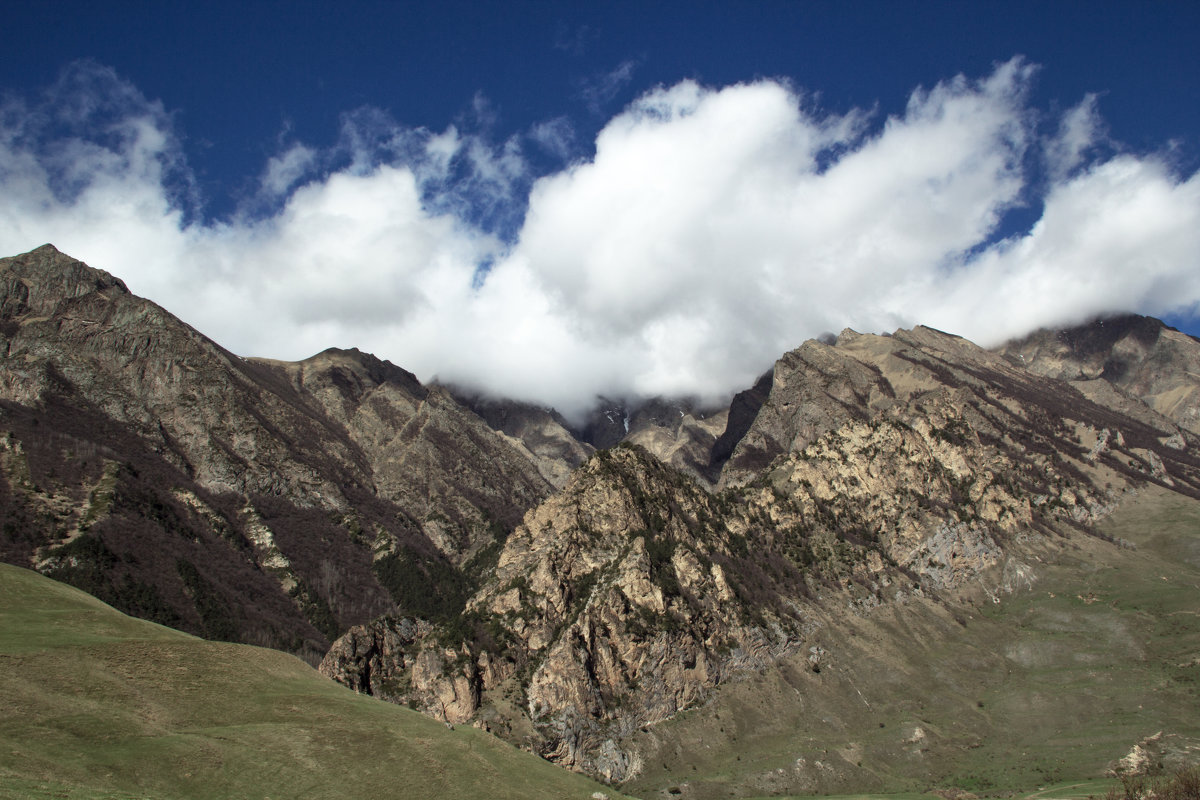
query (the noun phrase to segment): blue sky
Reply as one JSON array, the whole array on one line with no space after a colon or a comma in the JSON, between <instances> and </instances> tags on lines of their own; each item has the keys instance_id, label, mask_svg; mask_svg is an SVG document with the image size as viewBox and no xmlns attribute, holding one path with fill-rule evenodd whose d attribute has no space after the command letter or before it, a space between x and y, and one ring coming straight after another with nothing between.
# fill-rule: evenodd
<instances>
[{"instance_id":1,"label":"blue sky","mask_svg":"<svg viewBox=\"0 0 1200 800\"><path fill-rule=\"evenodd\" d=\"M0 64L0 249L14 254L47 242L112 273L239 353L297 359L328 346L361 346L419 373L573 409L597 394L694 394L715 401L745 386L781 352L829 329L887 330L924 322L990 343L1039 325L1068 324L1121 309L1156 314L1196 334L1200 284L1200 68L1200 5L1193 3L1020 2L356 3L46 3L6 3L6 48Z\"/></svg>"}]
</instances>

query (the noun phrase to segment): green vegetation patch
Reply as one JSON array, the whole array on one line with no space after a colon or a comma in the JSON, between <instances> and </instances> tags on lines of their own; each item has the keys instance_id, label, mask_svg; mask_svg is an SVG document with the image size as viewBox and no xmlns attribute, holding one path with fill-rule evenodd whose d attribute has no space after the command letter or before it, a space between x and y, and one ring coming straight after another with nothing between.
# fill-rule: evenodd
<instances>
[{"instance_id":1,"label":"green vegetation patch","mask_svg":"<svg viewBox=\"0 0 1200 800\"><path fill-rule=\"evenodd\" d=\"M401 549L375 560L373 569L381 585L385 587L403 613L436 622L449 622L461 613L470 594L470 588L466 576L447 561L436 556L426 556L407 549Z\"/></svg>"},{"instance_id":2,"label":"green vegetation patch","mask_svg":"<svg viewBox=\"0 0 1200 800\"><path fill-rule=\"evenodd\" d=\"M0 797L141 798L388 797L425 798L589 798L597 790L616 798L615 792L511 747L473 728L449 729L414 712L357 694L322 677L297 658L271 650L204 641L160 626L126 617L87 595L26 570L0 564L0 706L5 710L0 731Z\"/></svg>"}]
</instances>

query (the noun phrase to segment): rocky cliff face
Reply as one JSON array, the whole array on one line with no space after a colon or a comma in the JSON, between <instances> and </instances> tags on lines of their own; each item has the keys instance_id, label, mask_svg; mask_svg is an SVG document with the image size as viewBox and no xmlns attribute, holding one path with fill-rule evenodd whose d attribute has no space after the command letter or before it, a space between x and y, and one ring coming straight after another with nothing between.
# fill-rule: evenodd
<instances>
[{"instance_id":1,"label":"rocky cliff face","mask_svg":"<svg viewBox=\"0 0 1200 800\"><path fill-rule=\"evenodd\" d=\"M1153 411L1136 418L1089 400L1069 384L1032 373L957 337L921 327L886 337L844 332L834 345L811 342L783 357L742 411L755 413L731 452L717 493L640 447L626 445L598 453L577 471L563 490L531 511L505 543L493 574L468 602L470 629L428 647L429 660L447 665L434 704L411 688L418 678L371 687L371 692L431 710L454 707L455 721L476 720L533 746L560 763L614 780L627 780L645 766L640 732L700 703L741 674L808 649L811 634L848 611L863 615L917 598L950 608L980 594L991 600L1036 584L1041 558L1059 550L1141 485L1155 484L1200 498L1200 463L1196 438ZM331 675L354 671L353 642L337 643L321 668ZM396 621L384 620L355 635L376 637ZM412 650L383 671L403 674Z\"/></svg>"},{"instance_id":2,"label":"rocky cliff face","mask_svg":"<svg viewBox=\"0 0 1200 800\"><path fill-rule=\"evenodd\" d=\"M445 555L460 564L493 542L497 532L510 530L519 522L524 511L548 495L552 487L539 472L532 454L496 433L480 417L459 403L443 387L423 387L412 374L367 353L332 349L298 363L260 362L284 374L301 395L312 398L342 429L367 460L374 494L398 506Z\"/></svg>"},{"instance_id":3,"label":"rocky cliff face","mask_svg":"<svg viewBox=\"0 0 1200 800\"><path fill-rule=\"evenodd\" d=\"M597 404L581 425L575 427L555 412L524 403L483 397L456 390L455 396L486 420L494 429L520 441L530 453L544 476L560 489L564 486L572 471L578 467L597 449L608 449L624 442L641 446L661 461L688 473L703 485L711 487L714 451L718 438L728 431L728 409L702 407L686 399L651 398L631 404L606 398L597 398Z\"/></svg>"},{"instance_id":4,"label":"rocky cliff face","mask_svg":"<svg viewBox=\"0 0 1200 800\"><path fill-rule=\"evenodd\" d=\"M296 365L243 359L226 351L154 304L136 297L117 279L47 247L0 262L0 332L4 346L0 375L4 453L2 557L80 584L121 608L196 632L315 654L324 651L328 639L395 606L433 616L457 613L467 593L462 564L491 547L551 490L525 452L439 389L427 389L405 370L356 351L329 351Z\"/></svg>"},{"instance_id":5,"label":"rocky cliff face","mask_svg":"<svg viewBox=\"0 0 1200 800\"><path fill-rule=\"evenodd\" d=\"M514 440L526 451L544 478L558 489L565 485L572 471L585 461L595 449L592 444L577 437L570 429L569 424L563 417L552 410L526 403L490 398L457 389L451 389L457 399L482 418L495 430Z\"/></svg>"},{"instance_id":6,"label":"rocky cliff face","mask_svg":"<svg viewBox=\"0 0 1200 800\"><path fill-rule=\"evenodd\" d=\"M789 611L764 608L749 614L735 603L737 588L727 577L753 563L743 537L726 528L720 500L699 487L689 476L663 464L641 448L625 446L598 453L574 474L564 490L530 512L506 542L492 576L471 599L462 639L411 647L399 658L382 656L371 674L411 674L411 678L369 685L371 692L397 701L412 702L455 723L478 717L492 721L500 731L534 729L534 744L545 756L564 764L618 781L638 771L638 755L622 750L617 741L643 724L659 722L701 701L728 670L751 665L795 645L802 623ZM358 673L362 640L388 640L388 631L409 623L385 619L341 639L323 662L322 670L334 678ZM445 665L445 673L417 669L421 663ZM502 696L506 690L521 702L515 707ZM504 707L522 718L504 719ZM441 688L420 688L432 678Z\"/></svg>"},{"instance_id":7,"label":"rocky cliff face","mask_svg":"<svg viewBox=\"0 0 1200 800\"><path fill-rule=\"evenodd\" d=\"M66 388L113 420L130 426L177 466L216 491L286 494L307 505L346 506L345 486L354 484L356 455L343 433L327 424L293 392L263 386L257 369L216 345L157 306L132 295L120 281L45 246L27 255L0 261L5 295L2 301L6 356L2 388L4 399L34 407L49 394ZM245 439L252 430L254 442L242 458L231 458L234 440ZM261 424L260 418L279 420L270 428ZM320 454L309 443L324 443Z\"/></svg>"},{"instance_id":8,"label":"rocky cliff face","mask_svg":"<svg viewBox=\"0 0 1200 800\"><path fill-rule=\"evenodd\" d=\"M718 439L728 428L729 411L725 409L706 409L686 401L672 401L659 398L643 403L631 417L629 430L622 441L640 446L660 460L690 475L703 486L710 488L714 448Z\"/></svg>"}]
</instances>

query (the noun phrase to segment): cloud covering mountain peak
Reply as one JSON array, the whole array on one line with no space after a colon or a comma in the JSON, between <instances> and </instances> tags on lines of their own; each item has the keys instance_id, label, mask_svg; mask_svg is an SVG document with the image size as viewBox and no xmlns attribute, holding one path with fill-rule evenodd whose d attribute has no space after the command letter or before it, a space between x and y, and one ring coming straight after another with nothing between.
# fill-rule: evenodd
<instances>
[{"instance_id":1,"label":"cloud covering mountain peak","mask_svg":"<svg viewBox=\"0 0 1200 800\"><path fill-rule=\"evenodd\" d=\"M689 395L715 401L745 387L781 353L822 332L847 327L876 332L922 322L990 344L1043 325L1070 324L1107 311L1195 312L1200 301L1200 178L1173 169L1168 151L1139 155L1108 141L1094 95L1055 115L1030 106L1035 67L1016 57L980 79L959 76L913 92L903 113L881 119L871 108L830 113L788 82L768 79L716 88L689 81L651 89L606 123L587 156L540 175L532 165L550 130L565 143L574 133L550 122L499 142L466 125L437 132L405 126L372 109L346 115L341 140L329 147L283 140L238 213L214 221L196 210L196 188L172 116L103 66L77 63L37 101L9 98L0 110L0 250L13 254L46 242L114 274L240 354L299 359L334 345L366 348L427 378L434 377L579 413L597 396Z\"/></svg>"}]
</instances>

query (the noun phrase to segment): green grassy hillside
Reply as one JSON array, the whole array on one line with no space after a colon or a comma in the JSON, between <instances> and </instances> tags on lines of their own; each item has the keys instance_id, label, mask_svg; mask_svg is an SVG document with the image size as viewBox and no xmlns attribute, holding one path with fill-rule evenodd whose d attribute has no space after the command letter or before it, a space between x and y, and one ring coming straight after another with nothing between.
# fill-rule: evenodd
<instances>
[{"instance_id":1,"label":"green grassy hillside","mask_svg":"<svg viewBox=\"0 0 1200 800\"><path fill-rule=\"evenodd\" d=\"M616 792L560 769L470 727L451 730L410 710L360 696L323 678L298 659L272 650L209 642L122 615L88 595L25 570L0 564L0 797L137 798L317 798L337 797L470 798L588 798L598 791L615 798Z\"/></svg>"}]
</instances>

